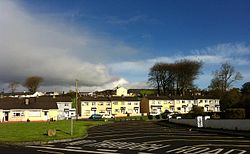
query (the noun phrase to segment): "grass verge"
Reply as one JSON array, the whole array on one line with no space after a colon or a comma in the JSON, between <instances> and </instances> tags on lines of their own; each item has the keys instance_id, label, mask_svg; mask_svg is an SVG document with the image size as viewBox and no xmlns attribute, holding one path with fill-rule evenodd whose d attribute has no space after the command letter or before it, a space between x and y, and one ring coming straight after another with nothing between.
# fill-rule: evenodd
<instances>
[{"instance_id":1,"label":"grass verge","mask_svg":"<svg viewBox=\"0 0 250 154\"><path fill-rule=\"evenodd\" d=\"M0 142L21 142L46 141L64 139L74 138L81 137L85 136L87 133L87 129L93 126L105 124L109 123L111 122L97 121L73 121L73 134L71 137L71 121L69 120L62 120L64 121L46 122L31 122L9 123L4 123L0 124L0 131L1 133L0 138ZM50 138L47 134L48 129L56 129L56 135Z\"/></svg>"}]
</instances>

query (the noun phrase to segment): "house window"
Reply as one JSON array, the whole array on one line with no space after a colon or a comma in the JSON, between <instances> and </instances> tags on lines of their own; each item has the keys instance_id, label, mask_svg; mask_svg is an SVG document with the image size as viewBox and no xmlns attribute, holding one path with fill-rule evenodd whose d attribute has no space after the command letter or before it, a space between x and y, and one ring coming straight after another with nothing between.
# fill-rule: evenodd
<instances>
[{"instance_id":1,"label":"house window","mask_svg":"<svg viewBox=\"0 0 250 154\"><path fill-rule=\"evenodd\" d=\"M100 106L103 106L103 103L99 103Z\"/></svg>"},{"instance_id":2,"label":"house window","mask_svg":"<svg viewBox=\"0 0 250 154\"><path fill-rule=\"evenodd\" d=\"M96 102L92 102L92 106L95 106L96 104Z\"/></svg>"},{"instance_id":3,"label":"house window","mask_svg":"<svg viewBox=\"0 0 250 154\"><path fill-rule=\"evenodd\" d=\"M139 108L135 107L134 109L135 113L139 113Z\"/></svg>"},{"instance_id":4,"label":"house window","mask_svg":"<svg viewBox=\"0 0 250 154\"><path fill-rule=\"evenodd\" d=\"M115 112L119 112L119 109L115 109Z\"/></svg>"},{"instance_id":5,"label":"house window","mask_svg":"<svg viewBox=\"0 0 250 154\"><path fill-rule=\"evenodd\" d=\"M125 114L126 107L125 109L125 107L121 107L121 113Z\"/></svg>"},{"instance_id":6,"label":"house window","mask_svg":"<svg viewBox=\"0 0 250 154\"><path fill-rule=\"evenodd\" d=\"M114 105L118 105L118 102L113 102Z\"/></svg>"},{"instance_id":7,"label":"house window","mask_svg":"<svg viewBox=\"0 0 250 154\"><path fill-rule=\"evenodd\" d=\"M134 105L138 105L137 101L136 103L135 101Z\"/></svg>"},{"instance_id":8,"label":"house window","mask_svg":"<svg viewBox=\"0 0 250 154\"><path fill-rule=\"evenodd\" d=\"M103 113L101 114L105 113L105 110L101 110L100 113Z\"/></svg>"},{"instance_id":9,"label":"house window","mask_svg":"<svg viewBox=\"0 0 250 154\"><path fill-rule=\"evenodd\" d=\"M22 112L13 112L13 117L19 117L24 116L24 113Z\"/></svg>"},{"instance_id":10,"label":"house window","mask_svg":"<svg viewBox=\"0 0 250 154\"><path fill-rule=\"evenodd\" d=\"M90 104L87 102L85 102L86 106L88 106Z\"/></svg>"},{"instance_id":11,"label":"house window","mask_svg":"<svg viewBox=\"0 0 250 154\"><path fill-rule=\"evenodd\" d=\"M128 105L131 105L131 102L128 102Z\"/></svg>"},{"instance_id":12,"label":"house window","mask_svg":"<svg viewBox=\"0 0 250 154\"><path fill-rule=\"evenodd\" d=\"M123 105L125 105L125 102L120 103Z\"/></svg>"},{"instance_id":13,"label":"house window","mask_svg":"<svg viewBox=\"0 0 250 154\"><path fill-rule=\"evenodd\" d=\"M174 111L174 107L170 107L170 111Z\"/></svg>"},{"instance_id":14,"label":"house window","mask_svg":"<svg viewBox=\"0 0 250 154\"><path fill-rule=\"evenodd\" d=\"M179 108L178 106L177 110L181 110L180 106Z\"/></svg>"},{"instance_id":15,"label":"house window","mask_svg":"<svg viewBox=\"0 0 250 154\"><path fill-rule=\"evenodd\" d=\"M106 103L107 107L108 106L112 105L110 103Z\"/></svg>"},{"instance_id":16,"label":"house window","mask_svg":"<svg viewBox=\"0 0 250 154\"><path fill-rule=\"evenodd\" d=\"M182 103L185 103L185 101L182 101Z\"/></svg>"}]
</instances>

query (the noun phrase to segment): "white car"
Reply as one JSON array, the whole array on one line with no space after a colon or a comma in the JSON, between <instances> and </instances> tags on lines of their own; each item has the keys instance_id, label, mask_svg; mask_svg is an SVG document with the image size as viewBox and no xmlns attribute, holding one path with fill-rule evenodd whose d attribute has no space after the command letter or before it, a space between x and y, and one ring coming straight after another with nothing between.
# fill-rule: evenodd
<instances>
[{"instance_id":1,"label":"white car","mask_svg":"<svg viewBox=\"0 0 250 154\"><path fill-rule=\"evenodd\" d=\"M104 118L114 118L114 116L113 115L105 114L101 117Z\"/></svg>"}]
</instances>

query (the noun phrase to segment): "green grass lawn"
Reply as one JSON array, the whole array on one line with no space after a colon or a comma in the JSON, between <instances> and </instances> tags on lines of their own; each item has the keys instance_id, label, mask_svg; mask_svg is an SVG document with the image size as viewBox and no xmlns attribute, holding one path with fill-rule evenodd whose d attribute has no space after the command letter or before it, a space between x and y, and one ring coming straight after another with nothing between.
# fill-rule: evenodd
<instances>
[{"instance_id":1,"label":"green grass lawn","mask_svg":"<svg viewBox=\"0 0 250 154\"><path fill-rule=\"evenodd\" d=\"M1 123L0 126L0 142L16 142L37 141L45 141L63 139L71 138L82 137L87 134L87 129L93 126L105 124L109 123L110 122L98 121L74 121L74 129L72 137L71 134L71 120L63 120L65 121L45 122L31 122L9 123ZM56 135L52 137L50 137L46 134L48 129L56 129Z\"/></svg>"}]
</instances>

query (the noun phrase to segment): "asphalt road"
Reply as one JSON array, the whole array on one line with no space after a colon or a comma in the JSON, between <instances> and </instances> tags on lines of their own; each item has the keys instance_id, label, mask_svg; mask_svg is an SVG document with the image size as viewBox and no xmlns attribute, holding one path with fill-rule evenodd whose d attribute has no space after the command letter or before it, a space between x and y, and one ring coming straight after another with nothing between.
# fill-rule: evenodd
<instances>
[{"instance_id":1,"label":"asphalt road","mask_svg":"<svg viewBox=\"0 0 250 154\"><path fill-rule=\"evenodd\" d=\"M9 149L8 153L12 153L18 150L18 153L52 153L56 154L73 153L82 153L105 154L116 154L120 153L137 154L163 153L194 154L250 154L250 139L239 136L228 136L215 133L206 133L194 130L187 127L182 127L175 125L156 122L132 121L128 121L126 122L117 122L112 124L95 127L90 129L87 137L83 139L67 142L36 146L16 147L5 147L4 149ZM1 154L2 151L0 145Z\"/></svg>"}]
</instances>

